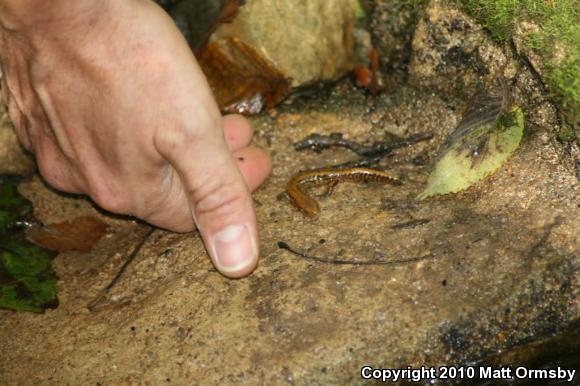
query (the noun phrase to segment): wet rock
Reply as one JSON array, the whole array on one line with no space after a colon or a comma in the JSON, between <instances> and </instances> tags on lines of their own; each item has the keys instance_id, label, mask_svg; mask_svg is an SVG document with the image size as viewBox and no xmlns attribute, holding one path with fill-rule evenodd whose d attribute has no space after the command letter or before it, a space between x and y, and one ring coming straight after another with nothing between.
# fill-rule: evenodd
<instances>
[{"instance_id":1,"label":"wet rock","mask_svg":"<svg viewBox=\"0 0 580 386\"><path fill-rule=\"evenodd\" d=\"M568 89L568 93L560 91L561 95L555 100L561 104L561 112L564 123L558 134L558 138L564 142L580 141L580 119L577 111L580 109L578 101L574 99L569 90L575 89L573 85L569 86L563 86L562 83L566 83L565 77L559 78L554 75L554 71L559 72L560 76L566 73L564 62L569 55L570 49L556 39L554 39L552 53L540 52L532 46L530 42L534 40L534 36L541 36L542 32L541 26L537 22L527 20L518 20L515 24L512 39L516 53L521 57L525 59L527 63L533 69L549 92L554 96L558 89ZM559 67L563 68L558 71Z\"/></svg>"},{"instance_id":2,"label":"wet rock","mask_svg":"<svg viewBox=\"0 0 580 386\"><path fill-rule=\"evenodd\" d=\"M352 68L351 60L353 49L353 33L355 18L356 2L352 0L321 0L282 2L271 0L253 0L241 7L239 14L231 24L224 24L213 34L211 40L218 40L234 37L239 39L261 53L292 81L293 86L324 80L333 80L343 75Z\"/></svg>"},{"instance_id":3,"label":"wet rock","mask_svg":"<svg viewBox=\"0 0 580 386\"><path fill-rule=\"evenodd\" d=\"M515 73L514 63L506 56L503 49L494 43L486 31L476 22L462 11L450 4L434 0L426 7L425 12L418 24L413 37L411 57L409 67L409 80L411 84L437 92L465 97L473 95L476 90L482 86L494 85L498 79L512 78Z\"/></svg>"},{"instance_id":4,"label":"wet rock","mask_svg":"<svg viewBox=\"0 0 580 386\"><path fill-rule=\"evenodd\" d=\"M485 27L494 40L514 45L520 59L536 71L552 101L560 105L561 112L560 121L565 120L570 127L559 133L559 140L570 143L575 137L573 129L580 130L580 123L577 113L580 109L580 65L580 51L578 43L579 17L577 1L571 0L536 2L518 1L499 1L471 0L462 2L466 11Z\"/></svg>"},{"instance_id":5,"label":"wet rock","mask_svg":"<svg viewBox=\"0 0 580 386\"><path fill-rule=\"evenodd\" d=\"M246 384L359 384L361 363L387 368L470 363L477 359L562 330L578 320L578 251L577 180L566 148L545 138L557 124L555 110L526 66L516 79L514 97L525 112L530 129L514 158L495 175L460 195L417 203L414 198L423 187L439 145L458 122L465 99L457 97L472 92L459 88L493 80L502 67L484 53L502 53L476 24L459 11L433 2L413 40L414 71L410 78L419 88L400 83L374 98L343 82L279 107L275 115L254 117L255 143L271 151L275 168L272 177L254 194L261 233L262 258L258 270L248 278L231 282L214 271L197 234L174 234L157 229L110 294L108 307L92 314L85 307L113 277L143 233L142 224L97 213L88 201L55 194L36 179L23 188L42 220L59 221L64 215L97 214L112 225L108 235L88 254L62 253L54 261L59 277L60 307L39 317L0 311L0 373L5 384L130 383L163 383ZM289 177L299 170L351 160L349 151L328 149L320 153L296 153L291 145L308 134L341 132L348 138L364 141L383 140L387 131L403 136L429 131L435 135L431 142L399 150L383 166L403 176L405 183L396 189L352 184L339 185L333 195L322 200L322 216L314 221L303 218L281 195ZM280 240L321 257L401 258L433 253L434 259L401 266L337 266L310 261L275 248ZM454 62L445 56L454 44L466 51L467 61ZM481 59L487 72L480 76L468 58ZM453 15L460 22L443 27L444 15ZM437 36L450 40L443 45ZM420 226L407 226L423 219Z\"/></svg>"},{"instance_id":6,"label":"wet rock","mask_svg":"<svg viewBox=\"0 0 580 386\"><path fill-rule=\"evenodd\" d=\"M540 27L536 23L529 21L521 21L516 24L514 31L513 42L518 54L527 58L530 64L539 75L544 76L544 64L541 56L530 47L526 42L526 40L530 34L534 34L539 33Z\"/></svg>"},{"instance_id":7,"label":"wet rock","mask_svg":"<svg viewBox=\"0 0 580 386\"><path fill-rule=\"evenodd\" d=\"M163 9L168 10L173 6L181 2L180 0L155 0L155 4L156 3L162 7Z\"/></svg>"},{"instance_id":8,"label":"wet rock","mask_svg":"<svg viewBox=\"0 0 580 386\"><path fill-rule=\"evenodd\" d=\"M409 60L414 29L422 11L422 7L406 1L383 1L377 2L371 13L369 26L373 39L373 43L379 54L381 64L394 67L404 67Z\"/></svg>"},{"instance_id":9,"label":"wet rock","mask_svg":"<svg viewBox=\"0 0 580 386\"><path fill-rule=\"evenodd\" d=\"M238 9L242 1L234 0L208 0L198 1L184 0L167 7L169 13L193 50L197 53L206 43L211 33L223 22L230 22L237 14Z\"/></svg>"},{"instance_id":10,"label":"wet rock","mask_svg":"<svg viewBox=\"0 0 580 386\"><path fill-rule=\"evenodd\" d=\"M458 99L442 100L440 95L401 85L373 98L344 81L333 87L279 108L277 118L264 115L253 118L257 143L273 153L274 175L254 194L261 233L262 258L258 269L250 277L233 281L224 278L213 269L198 234L175 234L157 229L107 296L107 306L91 313L86 307L113 278L146 230L139 223L98 213L88 201L55 194L36 179L22 187L22 193L33 202L35 213L43 222L54 222L85 214L99 216L111 226L107 235L88 253L66 252L54 259L59 281L60 307L39 317L0 311L0 373L4 384L70 384L168 383L190 384L192 379L203 384L282 384L290 380L298 384L359 384L362 363L384 368L468 363L490 353L506 349L567 327L579 316L577 297L578 245L577 187L575 177L562 163L562 150L531 133L507 166L488 180L453 198L439 198L419 203L413 200L426 181L429 167L410 163L421 153L432 160L445 132L453 129L459 118ZM321 217L308 221L286 201L277 198L296 171L351 160L353 155L344 149L297 153L291 144L309 134L341 132L348 138L366 142L383 139L387 130L405 136L428 131L436 134L434 140L396 151L384 166L406 178L402 186L387 188L346 183L338 185L332 196L321 198ZM372 259L401 258L432 254L435 258L397 266L356 266L325 264L296 256L276 247L279 241L321 257ZM541 108L544 118L536 120L544 132L552 128L547 111ZM415 227L407 224L428 219Z\"/></svg>"}]
</instances>

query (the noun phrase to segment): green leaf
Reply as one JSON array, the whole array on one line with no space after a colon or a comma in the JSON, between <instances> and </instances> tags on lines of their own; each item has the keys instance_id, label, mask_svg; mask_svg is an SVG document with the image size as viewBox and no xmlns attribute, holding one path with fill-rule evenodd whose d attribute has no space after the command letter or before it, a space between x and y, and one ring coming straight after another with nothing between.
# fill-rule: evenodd
<instances>
[{"instance_id":1,"label":"green leaf","mask_svg":"<svg viewBox=\"0 0 580 386\"><path fill-rule=\"evenodd\" d=\"M38 246L28 241L24 233L25 229L21 224L31 212L31 203L17 192L17 185L21 179L20 177L0 175L0 307L19 311L42 312L47 308L53 308L58 305L56 283L56 277L51 267L51 261L56 253Z\"/></svg>"},{"instance_id":2,"label":"green leaf","mask_svg":"<svg viewBox=\"0 0 580 386\"><path fill-rule=\"evenodd\" d=\"M417 198L421 200L431 196L458 192L464 190L498 170L519 146L524 131L524 121L523 112L517 107L506 113L500 114L498 119L487 120L480 124L474 124L458 139L445 148L428 180L427 187Z\"/></svg>"}]
</instances>

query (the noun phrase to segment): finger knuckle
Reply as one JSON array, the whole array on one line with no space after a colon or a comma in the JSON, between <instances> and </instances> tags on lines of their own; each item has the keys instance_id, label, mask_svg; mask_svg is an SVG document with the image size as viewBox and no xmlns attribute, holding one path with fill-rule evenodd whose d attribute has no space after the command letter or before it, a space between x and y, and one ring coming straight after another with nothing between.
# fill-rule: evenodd
<instances>
[{"instance_id":1,"label":"finger knuckle","mask_svg":"<svg viewBox=\"0 0 580 386\"><path fill-rule=\"evenodd\" d=\"M225 181L216 179L210 181L191 193L193 200L195 211L197 216L202 216L209 215L222 218L234 215L243 208L247 198L247 192L242 189L236 188L236 184Z\"/></svg>"},{"instance_id":2,"label":"finger knuckle","mask_svg":"<svg viewBox=\"0 0 580 386\"><path fill-rule=\"evenodd\" d=\"M38 171L41 176L45 182L54 187L58 189L60 182L59 178L54 172L55 168L53 168L47 160L37 159Z\"/></svg>"},{"instance_id":3,"label":"finger knuckle","mask_svg":"<svg viewBox=\"0 0 580 386\"><path fill-rule=\"evenodd\" d=\"M157 133L155 140L156 145L162 153L173 153L178 151L188 144L196 140L195 135L189 130L184 129L179 127L172 127L174 128L164 129Z\"/></svg>"},{"instance_id":4,"label":"finger knuckle","mask_svg":"<svg viewBox=\"0 0 580 386\"><path fill-rule=\"evenodd\" d=\"M155 138L155 143L160 152L167 154L173 154L180 151L204 139L207 133L207 128L219 128L221 123L219 116L216 118L209 114L204 114L191 124L179 124L163 128L157 131Z\"/></svg>"}]
</instances>

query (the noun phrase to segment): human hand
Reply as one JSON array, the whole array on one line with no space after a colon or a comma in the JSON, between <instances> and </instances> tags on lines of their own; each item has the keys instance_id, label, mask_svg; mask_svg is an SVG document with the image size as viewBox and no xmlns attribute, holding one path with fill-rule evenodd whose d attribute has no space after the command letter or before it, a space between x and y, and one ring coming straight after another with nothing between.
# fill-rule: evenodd
<instances>
[{"instance_id":1,"label":"human hand","mask_svg":"<svg viewBox=\"0 0 580 386\"><path fill-rule=\"evenodd\" d=\"M62 191L87 194L100 206L112 212L133 215L157 226L178 232L188 232L197 226L212 260L219 271L230 278L248 275L256 266L259 252L257 226L250 193L264 181L271 169L270 158L263 150L248 146L252 128L244 118L236 116L221 117L205 78L189 48L170 18L151 1L80 0L74 5L64 0L0 0L0 13L16 17L0 19L0 59L3 68L2 93L21 144L35 155L40 173L49 184ZM17 10L36 2L38 7L51 7L42 19L31 22Z\"/></svg>"}]
</instances>

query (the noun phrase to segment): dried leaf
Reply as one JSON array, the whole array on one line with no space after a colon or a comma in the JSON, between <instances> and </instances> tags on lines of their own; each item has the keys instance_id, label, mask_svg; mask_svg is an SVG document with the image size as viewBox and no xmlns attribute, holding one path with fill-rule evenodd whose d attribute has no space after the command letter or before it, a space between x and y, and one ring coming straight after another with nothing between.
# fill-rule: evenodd
<instances>
[{"instance_id":1,"label":"dried leaf","mask_svg":"<svg viewBox=\"0 0 580 386\"><path fill-rule=\"evenodd\" d=\"M107 226L104 222L94 217L88 216L81 216L69 221L42 226L33 227L27 231L27 236L29 240L45 248L55 251L62 252L74 250L84 252L89 251L92 247L105 233Z\"/></svg>"},{"instance_id":2,"label":"dried leaf","mask_svg":"<svg viewBox=\"0 0 580 386\"><path fill-rule=\"evenodd\" d=\"M357 86L360 87L369 87L373 79L373 75L370 69L369 68L362 65L358 65L354 67L353 71L355 75L355 81Z\"/></svg>"},{"instance_id":3,"label":"dried leaf","mask_svg":"<svg viewBox=\"0 0 580 386\"><path fill-rule=\"evenodd\" d=\"M255 114L261 111L264 106L271 108L281 101L289 94L291 87L289 80L257 51L239 39L231 38L209 43L200 55L198 59L212 89L221 110L228 113Z\"/></svg>"},{"instance_id":4,"label":"dried leaf","mask_svg":"<svg viewBox=\"0 0 580 386\"><path fill-rule=\"evenodd\" d=\"M372 48L369 53L369 67L362 65L358 65L354 67L353 71L355 75L355 81L357 86L366 88L374 96L375 96L384 89L382 81L382 77L380 73L378 51L374 48Z\"/></svg>"}]
</instances>

